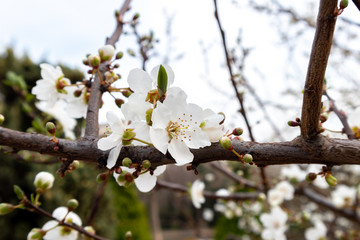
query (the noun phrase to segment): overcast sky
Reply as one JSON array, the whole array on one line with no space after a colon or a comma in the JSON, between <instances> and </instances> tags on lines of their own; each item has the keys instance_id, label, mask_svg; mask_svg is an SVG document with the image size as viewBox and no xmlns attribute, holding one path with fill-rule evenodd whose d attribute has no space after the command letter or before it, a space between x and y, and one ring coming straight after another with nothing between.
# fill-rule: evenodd
<instances>
[{"instance_id":1,"label":"overcast sky","mask_svg":"<svg viewBox=\"0 0 360 240\"><path fill-rule=\"evenodd\" d=\"M153 58L147 66L149 72L155 65L161 64L166 56L170 58L170 64L175 72L175 85L182 87L189 95L189 101L197 103L205 108L209 107L218 112L223 110L232 120L227 123L232 126L245 126L237 111L239 107L237 102L232 100L234 96L224 64L224 57L219 33L214 16L213 0L171 0L135 0L131 2L132 10L126 14L125 19L130 19L135 12L140 12L139 33L146 33L153 29L156 36L160 41L156 48L158 56ZM0 53L8 46L13 46L18 54L27 52L34 61L46 60L53 64L61 63L87 70L80 63L87 53L96 53L98 48L104 44L106 37L111 35L115 26L114 11L122 5L123 1L115 0L98 1L92 0L62 1L26 0L3 1L0 10ZM229 46L234 48L240 29L244 47L252 49L246 61L246 76L265 102L295 106L288 114L295 117L301 107L301 92L307 68L307 58L312 43L313 31L304 24L291 24L288 16L270 16L264 13L260 14L247 5L248 1L240 1L236 4L229 0L219 0L220 17L226 32ZM249 108L250 119L253 125L260 125L254 130L258 140L271 138L271 132L264 134L264 129L269 126L263 119L263 113L252 110L258 107L253 98L248 97L245 103ZM315 18L317 5L310 5L311 0L304 1L281 1L286 6L295 6L299 13ZM141 66L140 60L126 56L121 62L119 72L125 80L130 69ZM278 108L269 108L270 114L280 128L285 128L287 120ZM122 36L116 48L123 51L130 47L137 51L133 36ZM350 3L350 8L343 15L360 23L360 13ZM293 44L290 48L293 51L289 55L289 44L284 44L283 32L291 35ZM174 19L171 22L171 48L169 48L169 36L165 33L170 19ZM296 97L287 95L283 92L288 89L300 94ZM256 0L259 4L271 2L267 0ZM115 106L110 102L106 109ZM183 56L177 60L176 56Z\"/></svg>"}]
</instances>

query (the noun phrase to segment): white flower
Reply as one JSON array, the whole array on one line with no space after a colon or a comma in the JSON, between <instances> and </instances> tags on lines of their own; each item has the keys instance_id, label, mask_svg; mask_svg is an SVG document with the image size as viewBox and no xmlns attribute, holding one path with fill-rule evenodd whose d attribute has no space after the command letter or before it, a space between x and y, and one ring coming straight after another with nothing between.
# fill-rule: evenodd
<instances>
[{"instance_id":1,"label":"white flower","mask_svg":"<svg viewBox=\"0 0 360 240\"><path fill-rule=\"evenodd\" d=\"M321 240L326 239L326 237L327 229L325 225L321 220L318 219L314 221L314 227L313 227L306 229L305 234L305 239L308 240Z\"/></svg>"},{"instance_id":2,"label":"white flower","mask_svg":"<svg viewBox=\"0 0 360 240\"><path fill-rule=\"evenodd\" d=\"M128 126L126 122L119 119L114 112L108 112L106 116L107 116L107 120L110 126L111 135L107 136L109 137L102 138L98 141L97 145L99 149L104 151L107 150L111 149L111 150L109 154L106 167L110 169L115 166L116 162L121 150L122 146L123 135Z\"/></svg>"},{"instance_id":3,"label":"white flower","mask_svg":"<svg viewBox=\"0 0 360 240\"><path fill-rule=\"evenodd\" d=\"M203 194L203 193L205 186L204 182L200 181L201 180L198 180L194 181L191 187L190 194L191 192L191 199L194 206L194 207L199 209L204 202L205 202L205 198Z\"/></svg>"},{"instance_id":4,"label":"white flower","mask_svg":"<svg viewBox=\"0 0 360 240\"><path fill-rule=\"evenodd\" d=\"M230 195L230 194L229 190L222 188L218 190L217 190L215 194L217 195L215 196L225 197Z\"/></svg>"},{"instance_id":5,"label":"white flower","mask_svg":"<svg viewBox=\"0 0 360 240\"><path fill-rule=\"evenodd\" d=\"M87 113L88 104L87 95L87 91L83 90L80 96L75 98L74 93L74 91L82 89L78 86L70 86L65 89L68 93L65 97L66 103L67 101L67 106L65 110L70 117L75 118L85 118Z\"/></svg>"},{"instance_id":6,"label":"white flower","mask_svg":"<svg viewBox=\"0 0 360 240\"><path fill-rule=\"evenodd\" d=\"M40 189L44 191L52 188L54 180L55 180L54 176L51 173L42 171L37 174L34 181L34 184L37 189Z\"/></svg>"},{"instance_id":7,"label":"white flower","mask_svg":"<svg viewBox=\"0 0 360 240\"><path fill-rule=\"evenodd\" d=\"M289 200L293 199L294 193L294 188L289 182L285 181L281 181L272 189L269 190L267 199L270 205L275 206L280 204L285 200Z\"/></svg>"},{"instance_id":8,"label":"white flower","mask_svg":"<svg viewBox=\"0 0 360 240\"><path fill-rule=\"evenodd\" d=\"M285 232L287 228L286 222L288 218L287 214L279 207L274 207L271 211L271 213L264 213L260 215L260 220L264 226L264 230L263 230L261 235L263 239L268 240L282 240L286 239Z\"/></svg>"},{"instance_id":9,"label":"white flower","mask_svg":"<svg viewBox=\"0 0 360 240\"><path fill-rule=\"evenodd\" d=\"M295 164L291 164L291 165L284 167L281 168L281 176L285 177L289 179L295 179L300 182L305 180L306 174L306 172L302 170L301 170L299 166Z\"/></svg>"},{"instance_id":10,"label":"white flower","mask_svg":"<svg viewBox=\"0 0 360 240\"><path fill-rule=\"evenodd\" d=\"M163 103L158 102L157 107L153 110L152 117L152 127L150 130L150 138L155 147L165 155L168 150L179 166L193 161L193 155L188 148L196 149L212 145L207 135L200 129L200 123L203 121L202 116L202 109L198 106L194 104L187 104L182 97L178 98L174 94L166 97Z\"/></svg>"},{"instance_id":11,"label":"white flower","mask_svg":"<svg viewBox=\"0 0 360 240\"><path fill-rule=\"evenodd\" d=\"M115 48L111 45L106 45L102 47L98 50L100 56L102 60L107 61L111 60L115 54Z\"/></svg>"},{"instance_id":12,"label":"white flower","mask_svg":"<svg viewBox=\"0 0 360 240\"><path fill-rule=\"evenodd\" d=\"M282 192L285 200L289 200L293 199L294 195L294 191L295 191L293 186L287 181L282 181L278 183L275 188L281 192Z\"/></svg>"},{"instance_id":13,"label":"white flower","mask_svg":"<svg viewBox=\"0 0 360 240\"><path fill-rule=\"evenodd\" d=\"M42 228L43 230L48 231L45 235L43 239L46 240L76 240L78 237L78 232L74 229L63 226L58 226L58 222L54 220L51 220L44 224ZM53 217L60 221L64 219L65 215L66 217L64 222L70 224L74 224L80 226L82 225L82 222L78 215L72 212L67 213L69 212L68 211L67 207L57 207L52 214Z\"/></svg>"},{"instance_id":14,"label":"white flower","mask_svg":"<svg viewBox=\"0 0 360 240\"><path fill-rule=\"evenodd\" d=\"M356 189L353 187L349 187L345 185L338 185L335 190L331 192L331 199L334 205L340 208L345 207L349 207L353 205L356 197Z\"/></svg>"},{"instance_id":15,"label":"white flower","mask_svg":"<svg viewBox=\"0 0 360 240\"><path fill-rule=\"evenodd\" d=\"M41 75L43 79L41 79L36 82L36 86L32 90L32 94L36 95L37 99L42 101L46 101L48 107L52 107L59 99L63 98L66 93L63 87L70 84L70 80L64 77L64 75L60 67L58 66L55 68L48 64L42 63L44 64L40 64L41 70Z\"/></svg>"},{"instance_id":16,"label":"white flower","mask_svg":"<svg viewBox=\"0 0 360 240\"><path fill-rule=\"evenodd\" d=\"M166 170L166 166L164 165L162 166L158 166L154 171L152 176L149 171L146 172L141 174L134 180L135 184L139 191L144 192L148 192L152 190L155 186L156 185L157 177L162 174ZM135 169L131 168L123 167L122 165L122 171L131 173L135 172ZM113 175L119 185L122 186L124 185L124 182L120 182L119 183L118 178L120 174L117 174L115 171Z\"/></svg>"},{"instance_id":17,"label":"white flower","mask_svg":"<svg viewBox=\"0 0 360 240\"><path fill-rule=\"evenodd\" d=\"M206 207L203 211L202 216L204 220L208 222L212 221L214 217L214 213L211 209L207 208Z\"/></svg>"}]
</instances>

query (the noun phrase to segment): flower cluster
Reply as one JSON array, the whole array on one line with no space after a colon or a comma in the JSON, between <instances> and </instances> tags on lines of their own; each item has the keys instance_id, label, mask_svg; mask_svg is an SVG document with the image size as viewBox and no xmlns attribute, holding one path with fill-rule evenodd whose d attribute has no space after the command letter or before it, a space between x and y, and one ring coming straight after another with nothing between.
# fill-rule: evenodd
<instances>
[{"instance_id":1,"label":"flower cluster","mask_svg":"<svg viewBox=\"0 0 360 240\"><path fill-rule=\"evenodd\" d=\"M166 65L161 65L154 68L150 74L140 69L134 69L129 73L128 80L129 87L133 93L129 96L128 101L121 106L121 110L123 114L124 118L122 119L112 112L107 112L107 120L109 125L107 129L107 136L98 141L98 148L102 150L110 150L106 166L111 170L115 165L123 145L142 145L146 144L154 147L164 154L169 153L175 160L178 165L182 165L192 162L194 157L189 149L197 149L211 145L211 142L217 142L223 135L223 126L220 124L223 120L223 115L217 114L209 109L203 109L198 105L187 102L187 96L184 91L177 87L173 87L174 77L173 69ZM121 169L131 173L135 176L135 184L142 191L150 191L155 183L153 179L142 187L143 179L147 179L149 169L144 171L144 174L134 166ZM115 173L114 176L118 181L119 175ZM161 174L165 169L160 170ZM156 169L153 174L156 176Z\"/></svg>"}]
</instances>

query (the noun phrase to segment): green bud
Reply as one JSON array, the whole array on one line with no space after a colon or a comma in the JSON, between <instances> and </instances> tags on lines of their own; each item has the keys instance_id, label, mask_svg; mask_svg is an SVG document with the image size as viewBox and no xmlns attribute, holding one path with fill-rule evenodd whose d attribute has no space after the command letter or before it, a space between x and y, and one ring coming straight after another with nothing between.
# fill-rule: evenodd
<instances>
[{"instance_id":1,"label":"green bud","mask_svg":"<svg viewBox=\"0 0 360 240\"><path fill-rule=\"evenodd\" d=\"M2 125L5 120L5 118L1 113L0 115L0 125Z\"/></svg>"},{"instance_id":2,"label":"green bud","mask_svg":"<svg viewBox=\"0 0 360 240\"><path fill-rule=\"evenodd\" d=\"M132 130L134 129L126 129L123 134L122 139L125 140L133 140L136 135L136 133Z\"/></svg>"},{"instance_id":3,"label":"green bud","mask_svg":"<svg viewBox=\"0 0 360 240\"><path fill-rule=\"evenodd\" d=\"M263 193L259 193L258 198L258 200L262 202L266 200L266 195Z\"/></svg>"},{"instance_id":4,"label":"green bud","mask_svg":"<svg viewBox=\"0 0 360 240\"><path fill-rule=\"evenodd\" d=\"M126 183L133 183L134 181L134 176L129 172L128 172L124 174L124 178Z\"/></svg>"},{"instance_id":5,"label":"green bud","mask_svg":"<svg viewBox=\"0 0 360 240\"><path fill-rule=\"evenodd\" d=\"M123 56L123 52L119 52L117 53L115 58L117 59L121 59Z\"/></svg>"},{"instance_id":6,"label":"green bud","mask_svg":"<svg viewBox=\"0 0 360 240\"><path fill-rule=\"evenodd\" d=\"M133 21L137 20L139 17L140 16L139 13L136 13L133 17Z\"/></svg>"},{"instance_id":7,"label":"green bud","mask_svg":"<svg viewBox=\"0 0 360 240\"><path fill-rule=\"evenodd\" d=\"M124 100L118 98L114 100L116 101L115 102L118 107L119 107L123 106L121 105L124 104Z\"/></svg>"},{"instance_id":8,"label":"green bud","mask_svg":"<svg viewBox=\"0 0 360 240\"><path fill-rule=\"evenodd\" d=\"M70 199L69 201L68 199L67 205L66 205L69 211L73 211L77 208L79 204L77 200L75 199Z\"/></svg>"},{"instance_id":9,"label":"green bud","mask_svg":"<svg viewBox=\"0 0 360 240\"><path fill-rule=\"evenodd\" d=\"M288 126L292 127L296 127L301 125L296 121L288 121Z\"/></svg>"},{"instance_id":10,"label":"green bud","mask_svg":"<svg viewBox=\"0 0 360 240\"><path fill-rule=\"evenodd\" d=\"M126 157L122 160L122 165L126 167L130 167L132 164L132 160L130 158Z\"/></svg>"},{"instance_id":11,"label":"green bud","mask_svg":"<svg viewBox=\"0 0 360 240\"><path fill-rule=\"evenodd\" d=\"M130 90L131 89L125 89L127 90L123 90L121 91L122 95L128 98L132 93Z\"/></svg>"},{"instance_id":12,"label":"green bud","mask_svg":"<svg viewBox=\"0 0 360 240\"><path fill-rule=\"evenodd\" d=\"M141 164L144 169L149 169L151 166L151 162L149 160L145 160L141 162L143 163Z\"/></svg>"},{"instance_id":13,"label":"green bud","mask_svg":"<svg viewBox=\"0 0 360 240\"><path fill-rule=\"evenodd\" d=\"M329 186L335 186L337 184L337 180L331 173L327 173L325 177L325 179Z\"/></svg>"},{"instance_id":14,"label":"green bud","mask_svg":"<svg viewBox=\"0 0 360 240\"><path fill-rule=\"evenodd\" d=\"M112 45L108 44L109 45L106 45L99 49L98 52L100 56L102 62L111 60L115 54L115 49Z\"/></svg>"},{"instance_id":15,"label":"green bud","mask_svg":"<svg viewBox=\"0 0 360 240\"><path fill-rule=\"evenodd\" d=\"M28 239L35 240L42 240L44 235L46 234L46 231L43 230L38 228L33 228L29 233L27 236L27 239L30 240Z\"/></svg>"},{"instance_id":16,"label":"green bud","mask_svg":"<svg viewBox=\"0 0 360 240\"><path fill-rule=\"evenodd\" d=\"M246 163L251 163L253 160L253 158L251 154L245 154L243 157L243 161Z\"/></svg>"},{"instance_id":17,"label":"green bud","mask_svg":"<svg viewBox=\"0 0 360 240\"><path fill-rule=\"evenodd\" d=\"M168 76L165 68L161 65L160 65L158 73L157 82L157 84L158 92L161 99L166 93L168 82Z\"/></svg>"},{"instance_id":18,"label":"green bud","mask_svg":"<svg viewBox=\"0 0 360 240\"><path fill-rule=\"evenodd\" d=\"M151 121L153 110L151 107L150 110L149 108L146 112L146 121L149 126L152 126L152 121Z\"/></svg>"},{"instance_id":19,"label":"green bud","mask_svg":"<svg viewBox=\"0 0 360 240\"><path fill-rule=\"evenodd\" d=\"M25 195L25 194L21 188L19 186L15 185L14 186L14 191L18 198L20 200L24 199Z\"/></svg>"},{"instance_id":20,"label":"green bud","mask_svg":"<svg viewBox=\"0 0 360 240\"><path fill-rule=\"evenodd\" d=\"M11 212L15 209L15 206L11 204L7 203L0 203L0 215L5 215Z\"/></svg>"},{"instance_id":21,"label":"green bud","mask_svg":"<svg viewBox=\"0 0 360 240\"><path fill-rule=\"evenodd\" d=\"M133 140L132 139L130 140L124 140L123 138L122 143L123 146L131 145Z\"/></svg>"},{"instance_id":22,"label":"green bud","mask_svg":"<svg viewBox=\"0 0 360 240\"><path fill-rule=\"evenodd\" d=\"M307 182L311 182L315 180L317 178L317 174L312 172L311 172L307 174L305 179L306 179Z\"/></svg>"},{"instance_id":23,"label":"green bud","mask_svg":"<svg viewBox=\"0 0 360 240\"><path fill-rule=\"evenodd\" d=\"M83 59L83 61L82 61L84 65L88 66L89 64L89 60L87 59Z\"/></svg>"},{"instance_id":24,"label":"green bud","mask_svg":"<svg viewBox=\"0 0 360 240\"><path fill-rule=\"evenodd\" d=\"M46 129L50 134L54 135L56 131L56 127L54 123L52 122L47 122L45 127Z\"/></svg>"},{"instance_id":25,"label":"green bud","mask_svg":"<svg viewBox=\"0 0 360 240\"><path fill-rule=\"evenodd\" d=\"M117 177L117 181L120 183L124 183L125 181L125 174L128 172L123 172Z\"/></svg>"},{"instance_id":26,"label":"green bud","mask_svg":"<svg viewBox=\"0 0 360 240\"><path fill-rule=\"evenodd\" d=\"M71 170L74 170L79 169L80 165L80 162L78 160L74 160L71 164Z\"/></svg>"},{"instance_id":27,"label":"green bud","mask_svg":"<svg viewBox=\"0 0 360 240\"><path fill-rule=\"evenodd\" d=\"M241 128L235 128L232 133L234 134L232 135L239 136L243 134L243 129Z\"/></svg>"},{"instance_id":28,"label":"green bud","mask_svg":"<svg viewBox=\"0 0 360 240\"><path fill-rule=\"evenodd\" d=\"M348 0L341 0L340 3L340 9L343 9L347 7L348 5Z\"/></svg>"},{"instance_id":29,"label":"green bud","mask_svg":"<svg viewBox=\"0 0 360 240\"><path fill-rule=\"evenodd\" d=\"M89 54L88 59L90 66L92 66L94 68L98 68L100 64L101 60L100 56L98 55L90 55Z\"/></svg>"},{"instance_id":30,"label":"green bud","mask_svg":"<svg viewBox=\"0 0 360 240\"><path fill-rule=\"evenodd\" d=\"M84 230L89 233L95 235L93 234L97 234L96 233L95 229L91 226L86 226L85 225ZM92 240L94 239L87 236L83 235L83 239L86 240Z\"/></svg>"},{"instance_id":31,"label":"green bud","mask_svg":"<svg viewBox=\"0 0 360 240\"><path fill-rule=\"evenodd\" d=\"M225 149L230 151L233 150L233 146L231 140L227 137L225 136L221 138L220 141L221 146Z\"/></svg>"}]
</instances>

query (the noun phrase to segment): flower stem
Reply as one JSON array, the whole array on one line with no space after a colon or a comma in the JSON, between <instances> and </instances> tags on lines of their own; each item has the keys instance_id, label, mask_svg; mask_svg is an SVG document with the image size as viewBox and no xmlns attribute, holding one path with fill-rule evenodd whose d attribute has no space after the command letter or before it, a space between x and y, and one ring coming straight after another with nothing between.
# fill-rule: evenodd
<instances>
[{"instance_id":1,"label":"flower stem","mask_svg":"<svg viewBox=\"0 0 360 240\"><path fill-rule=\"evenodd\" d=\"M342 131L338 131L332 130L325 128L324 127L325 130L333 133L340 133L341 134L345 132Z\"/></svg>"},{"instance_id":2,"label":"flower stem","mask_svg":"<svg viewBox=\"0 0 360 240\"><path fill-rule=\"evenodd\" d=\"M233 149L231 151L238 157L240 158L238 159L242 159L243 157L243 156L239 154Z\"/></svg>"},{"instance_id":3,"label":"flower stem","mask_svg":"<svg viewBox=\"0 0 360 240\"><path fill-rule=\"evenodd\" d=\"M143 140L137 138L133 138L133 140L135 140L148 145L151 146L155 146L153 144Z\"/></svg>"}]
</instances>

